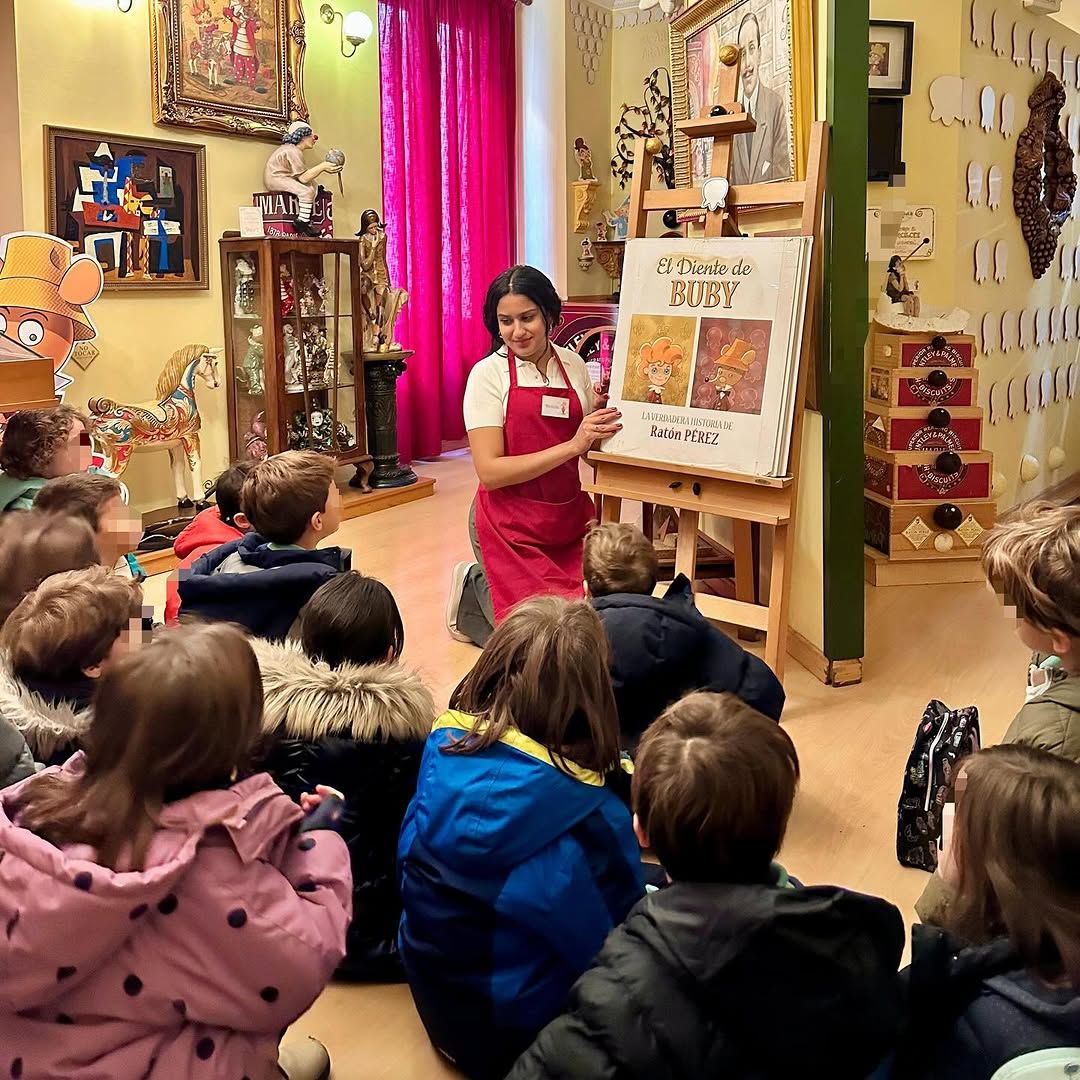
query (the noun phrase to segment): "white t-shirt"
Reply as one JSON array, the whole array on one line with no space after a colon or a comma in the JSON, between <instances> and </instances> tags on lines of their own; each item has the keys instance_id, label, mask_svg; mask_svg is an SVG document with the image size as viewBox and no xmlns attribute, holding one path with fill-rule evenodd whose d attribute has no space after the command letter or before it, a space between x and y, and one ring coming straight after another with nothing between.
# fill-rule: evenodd
<instances>
[{"instance_id":1,"label":"white t-shirt","mask_svg":"<svg viewBox=\"0 0 1080 1080\"><path fill-rule=\"evenodd\" d=\"M463 409L466 429L470 431L477 428L504 426L510 385L509 367L506 352L502 351L491 354L476 364L469 375L464 396ZM593 386L584 361L578 353L559 346L555 346L572 388L578 393L584 416L593 411ZM517 360L517 378L519 386L565 388L566 384L556 363L549 361L546 384L533 362Z\"/></svg>"}]
</instances>

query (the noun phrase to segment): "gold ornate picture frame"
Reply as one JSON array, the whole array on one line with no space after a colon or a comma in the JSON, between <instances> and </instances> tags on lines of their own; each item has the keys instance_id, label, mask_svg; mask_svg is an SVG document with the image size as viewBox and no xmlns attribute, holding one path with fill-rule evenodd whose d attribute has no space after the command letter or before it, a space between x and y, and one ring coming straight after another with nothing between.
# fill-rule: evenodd
<instances>
[{"instance_id":1,"label":"gold ornate picture frame","mask_svg":"<svg viewBox=\"0 0 1080 1080\"><path fill-rule=\"evenodd\" d=\"M718 50L725 44L744 44L740 97L745 100L747 74L754 79L754 113L759 125L757 133L735 136L730 179L735 183L770 182L804 178L814 104L814 44L811 0L699 0L671 22L669 33L674 122L708 113L717 102L712 91L719 67ZM708 142L699 139L694 149L684 134L674 131L676 184L680 187L698 186L709 173Z\"/></svg>"},{"instance_id":2,"label":"gold ornate picture frame","mask_svg":"<svg viewBox=\"0 0 1080 1080\"><path fill-rule=\"evenodd\" d=\"M150 16L153 117L155 123L276 140L284 133L292 120L309 118L302 80L306 41L302 0L150 0Z\"/></svg>"}]
</instances>

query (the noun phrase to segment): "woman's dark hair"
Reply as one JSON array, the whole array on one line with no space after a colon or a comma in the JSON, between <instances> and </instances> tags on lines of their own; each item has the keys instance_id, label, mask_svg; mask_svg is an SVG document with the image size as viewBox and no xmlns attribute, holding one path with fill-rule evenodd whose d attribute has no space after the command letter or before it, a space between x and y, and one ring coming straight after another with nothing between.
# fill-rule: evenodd
<instances>
[{"instance_id":1,"label":"woman's dark hair","mask_svg":"<svg viewBox=\"0 0 1080 1080\"><path fill-rule=\"evenodd\" d=\"M902 264L903 261L901 256L897 255L893 255L890 259L888 269L891 273L896 268L898 264Z\"/></svg>"},{"instance_id":2,"label":"woman's dark hair","mask_svg":"<svg viewBox=\"0 0 1080 1080\"><path fill-rule=\"evenodd\" d=\"M364 665L396 660L404 649L404 629L399 609L390 590L378 580L364 576L354 571L336 576L317 590L299 613L296 635L307 656L323 661L333 668L349 663Z\"/></svg>"},{"instance_id":3,"label":"woman's dark hair","mask_svg":"<svg viewBox=\"0 0 1080 1080\"><path fill-rule=\"evenodd\" d=\"M486 296L483 312L484 324L492 338L493 347L496 351L504 347L498 321L498 304L506 295L518 295L525 296L536 304L543 314L549 336L561 320L562 302L554 285L544 273L534 267L526 265L517 265L504 272L493 281Z\"/></svg>"},{"instance_id":4,"label":"woman's dark hair","mask_svg":"<svg viewBox=\"0 0 1080 1080\"><path fill-rule=\"evenodd\" d=\"M444 749L452 753L471 753L488 748L513 728L546 748L557 768L572 774L575 765L604 774L616 769L619 759L618 720L608 666L609 643L601 620L590 603L550 596L534 598L517 606L495 630L475 666L453 693L449 705L476 718L471 731Z\"/></svg>"}]
</instances>

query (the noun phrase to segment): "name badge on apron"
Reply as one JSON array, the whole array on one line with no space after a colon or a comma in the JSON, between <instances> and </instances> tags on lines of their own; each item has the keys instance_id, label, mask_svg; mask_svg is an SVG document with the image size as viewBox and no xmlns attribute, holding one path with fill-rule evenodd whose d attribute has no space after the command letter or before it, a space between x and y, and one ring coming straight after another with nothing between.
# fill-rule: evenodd
<instances>
[{"instance_id":1,"label":"name badge on apron","mask_svg":"<svg viewBox=\"0 0 1080 1080\"><path fill-rule=\"evenodd\" d=\"M542 400L542 408L541 412L542 416L547 417L568 419L570 414L570 402L568 398L543 395Z\"/></svg>"}]
</instances>

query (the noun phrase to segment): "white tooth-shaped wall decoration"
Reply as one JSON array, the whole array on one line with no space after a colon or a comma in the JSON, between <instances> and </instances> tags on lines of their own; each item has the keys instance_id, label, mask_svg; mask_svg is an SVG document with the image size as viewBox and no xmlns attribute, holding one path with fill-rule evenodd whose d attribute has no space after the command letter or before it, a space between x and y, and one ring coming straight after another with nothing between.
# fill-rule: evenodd
<instances>
[{"instance_id":1,"label":"white tooth-shaped wall decoration","mask_svg":"<svg viewBox=\"0 0 1080 1080\"><path fill-rule=\"evenodd\" d=\"M1078 243L1074 246L1073 253L1073 276L1074 280L1080 280L1080 243ZM1078 188L1078 199L1080 199L1080 188Z\"/></svg>"},{"instance_id":2,"label":"white tooth-shaped wall decoration","mask_svg":"<svg viewBox=\"0 0 1080 1080\"><path fill-rule=\"evenodd\" d=\"M1061 78L1061 47L1051 37L1047 43L1047 71L1059 79Z\"/></svg>"},{"instance_id":3,"label":"white tooth-shaped wall decoration","mask_svg":"<svg viewBox=\"0 0 1080 1080\"><path fill-rule=\"evenodd\" d=\"M1013 27L1012 34L1012 57L1014 63L1018 68L1029 62L1028 50L1029 42L1029 38L1024 34L1020 23L1016 22Z\"/></svg>"},{"instance_id":4,"label":"white tooth-shaped wall decoration","mask_svg":"<svg viewBox=\"0 0 1080 1080\"><path fill-rule=\"evenodd\" d=\"M1040 347L1049 343L1051 317L1049 308L1042 307L1037 310L1036 317L1036 344Z\"/></svg>"},{"instance_id":5,"label":"white tooth-shaped wall decoration","mask_svg":"<svg viewBox=\"0 0 1080 1080\"><path fill-rule=\"evenodd\" d=\"M990 355L998 351L1000 347L1000 316L988 311L984 316L982 322L982 329L983 351L984 355Z\"/></svg>"},{"instance_id":6,"label":"white tooth-shaped wall decoration","mask_svg":"<svg viewBox=\"0 0 1080 1080\"><path fill-rule=\"evenodd\" d=\"M985 0L972 0L970 13L971 27L971 39L977 47L984 47L991 39L992 30Z\"/></svg>"},{"instance_id":7,"label":"white tooth-shaped wall decoration","mask_svg":"<svg viewBox=\"0 0 1080 1080\"><path fill-rule=\"evenodd\" d=\"M1069 364L1068 371L1068 396L1070 400L1075 396L1078 386L1078 381L1080 381L1080 363L1074 361Z\"/></svg>"},{"instance_id":8,"label":"white tooth-shaped wall decoration","mask_svg":"<svg viewBox=\"0 0 1080 1080\"><path fill-rule=\"evenodd\" d=\"M1063 52L1063 82L1067 87L1075 84L1076 55L1066 46Z\"/></svg>"},{"instance_id":9,"label":"white tooth-shaped wall decoration","mask_svg":"<svg viewBox=\"0 0 1080 1080\"><path fill-rule=\"evenodd\" d=\"M996 382L991 384L988 393L988 420L990 424L996 425L1002 417L1002 399L1004 392L1004 386L1000 383Z\"/></svg>"},{"instance_id":10,"label":"white tooth-shaped wall decoration","mask_svg":"<svg viewBox=\"0 0 1080 1080\"><path fill-rule=\"evenodd\" d=\"M1033 28L1030 35L1029 44L1029 57L1032 70L1041 74L1045 68L1046 46L1046 40L1037 28Z\"/></svg>"},{"instance_id":11,"label":"white tooth-shaped wall decoration","mask_svg":"<svg viewBox=\"0 0 1080 1080\"><path fill-rule=\"evenodd\" d=\"M1005 93L1001 100L1001 123L1000 128L1001 134L1007 138L1011 138L1014 133L1015 127L1015 97L1010 93Z\"/></svg>"},{"instance_id":12,"label":"white tooth-shaped wall decoration","mask_svg":"<svg viewBox=\"0 0 1080 1080\"><path fill-rule=\"evenodd\" d=\"M990 241L984 237L977 240L974 250L974 273L975 281L980 284L986 281L989 276L990 268Z\"/></svg>"},{"instance_id":13,"label":"white tooth-shaped wall decoration","mask_svg":"<svg viewBox=\"0 0 1080 1080\"><path fill-rule=\"evenodd\" d=\"M1020 468L1020 478L1022 482L1028 483L1036 479L1039 475L1041 471L1041 464L1037 458L1029 454L1025 454L1022 458Z\"/></svg>"},{"instance_id":14,"label":"white tooth-shaped wall decoration","mask_svg":"<svg viewBox=\"0 0 1080 1080\"><path fill-rule=\"evenodd\" d=\"M1080 339L1080 306L1076 305L1069 305L1066 309L1066 340L1071 341Z\"/></svg>"},{"instance_id":15,"label":"white tooth-shaped wall decoration","mask_svg":"<svg viewBox=\"0 0 1080 1080\"><path fill-rule=\"evenodd\" d=\"M1039 376L1039 405L1040 409L1046 409L1052 402L1052 394L1053 390L1052 375L1049 369L1044 369Z\"/></svg>"},{"instance_id":16,"label":"white tooth-shaped wall decoration","mask_svg":"<svg viewBox=\"0 0 1080 1080\"><path fill-rule=\"evenodd\" d=\"M1020 314L1020 346L1021 350L1028 350L1032 348L1034 344L1035 332L1035 319L1034 310L1029 307L1022 310Z\"/></svg>"},{"instance_id":17,"label":"white tooth-shaped wall decoration","mask_svg":"<svg viewBox=\"0 0 1080 1080\"><path fill-rule=\"evenodd\" d=\"M997 210L1001 204L1002 184L1002 172L1001 167L995 164L990 169L987 178L987 201L988 205L991 210Z\"/></svg>"},{"instance_id":18,"label":"white tooth-shaped wall decoration","mask_svg":"<svg viewBox=\"0 0 1080 1080\"><path fill-rule=\"evenodd\" d=\"M1007 417L1011 419L1015 418L1019 413L1021 405L1020 397L1022 392L1022 386L1018 380L1014 378L1009 380L1007 386Z\"/></svg>"},{"instance_id":19,"label":"white tooth-shaped wall decoration","mask_svg":"<svg viewBox=\"0 0 1080 1080\"><path fill-rule=\"evenodd\" d=\"M1054 398L1056 403L1063 401L1067 397L1068 385L1068 371L1066 366L1061 366L1056 369L1054 378L1055 386Z\"/></svg>"},{"instance_id":20,"label":"white tooth-shaped wall decoration","mask_svg":"<svg viewBox=\"0 0 1080 1080\"><path fill-rule=\"evenodd\" d=\"M1069 143L1074 151L1074 154L1080 152L1080 113L1075 113L1069 117L1067 129L1067 135Z\"/></svg>"},{"instance_id":21,"label":"white tooth-shaped wall decoration","mask_svg":"<svg viewBox=\"0 0 1080 1080\"><path fill-rule=\"evenodd\" d=\"M980 96L980 123L983 130L988 133L992 131L995 125L996 95L993 87L987 85L982 88Z\"/></svg>"},{"instance_id":22,"label":"white tooth-shaped wall decoration","mask_svg":"<svg viewBox=\"0 0 1080 1080\"><path fill-rule=\"evenodd\" d=\"M1073 280L1074 263L1074 250L1067 244L1063 244L1060 250L1059 257L1060 275L1063 282L1068 282Z\"/></svg>"},{"instance_id":23,"label":"white tooth-shaped wall decoration","mask_svg":"<svg viewBox=\"0 0 1080 1080\"><path fill-rule=\"evenodd\" d=\"M933 80L929 88L929 94L932 106L931 121L940 121L946 126L950 126L956 120L963 118L964 91L964 81L961 76L949 75L942 75Z\"/></svg>"},{"instance_id":24,"label":"white tooth-shaped wall decoration","mask_svg":"<svg viewBox=\"0 0 1080 1080\"><path fill-rule=\"evenodd\" d=\"M1017 312L1008 309L1002 315L1001 338L1002 351L1008 353L1017 348L1019 339L1019 321Z\"/></svg>"},{"instance_id":25,"label":"white tooth-shaped wall decoration","mask_svg":"<svg viewBox=\"0 0 1080 1080\"><path fill-rule=\"evenodd\" d=\"M1024 408L1026 413L1030 414L1039 406L1039 373L1035 372L1031 372L1026 377L1024 383Z\"/></svg>"},{"instance_id":26,"label":"white tooth-shaped wall decoration","mask_svg":"<svg viewBox=\"0 0 1080 1080\"><path fill-rule=\"evenodd\" d=\"M1003 57L1007 55L1008 49L1005 26L1005 21L999 10L995 8L992 14L991 20L992 32L992 48L996 55Z\"/></svg>"},{"instance_id":27,"label":"white tooth-shaped wall decoration","mask_svg":"<svg viewBox=\"0 0 1080 1080\"><path fill-rule=\"evenodd\" d=\"M1062 340L1064 336L1063 326L1064 322L1063 311L1061 307L1055 306L1051 311L1051 319L1050 338L1051 344L1055 344Z\"/></svg>"},{"instance_id":28,"label":"white tooth-shaped wall decoration","mask_svg":"<svg viewBox=\"0 0 1080 1080\"><path fill-rule=\"evenodd\" d=\"M1008 273L1008 245L1006 240L1002 239L996 242L994 249L994 280L999 283L1003 282L1007 279Z\"/></svg>"},{"instance_id":29,"label":"white tooth-shaped wall decoration","mask_svg":"<svg viewBox=\"0 0 1080 1080\"><path fill-rule=\"evenodd\" d=\"M967 169L967 201L973 208L983 204L984 174L982 163L977 161L971 161Z\"/></svg>"}]
</instances>

